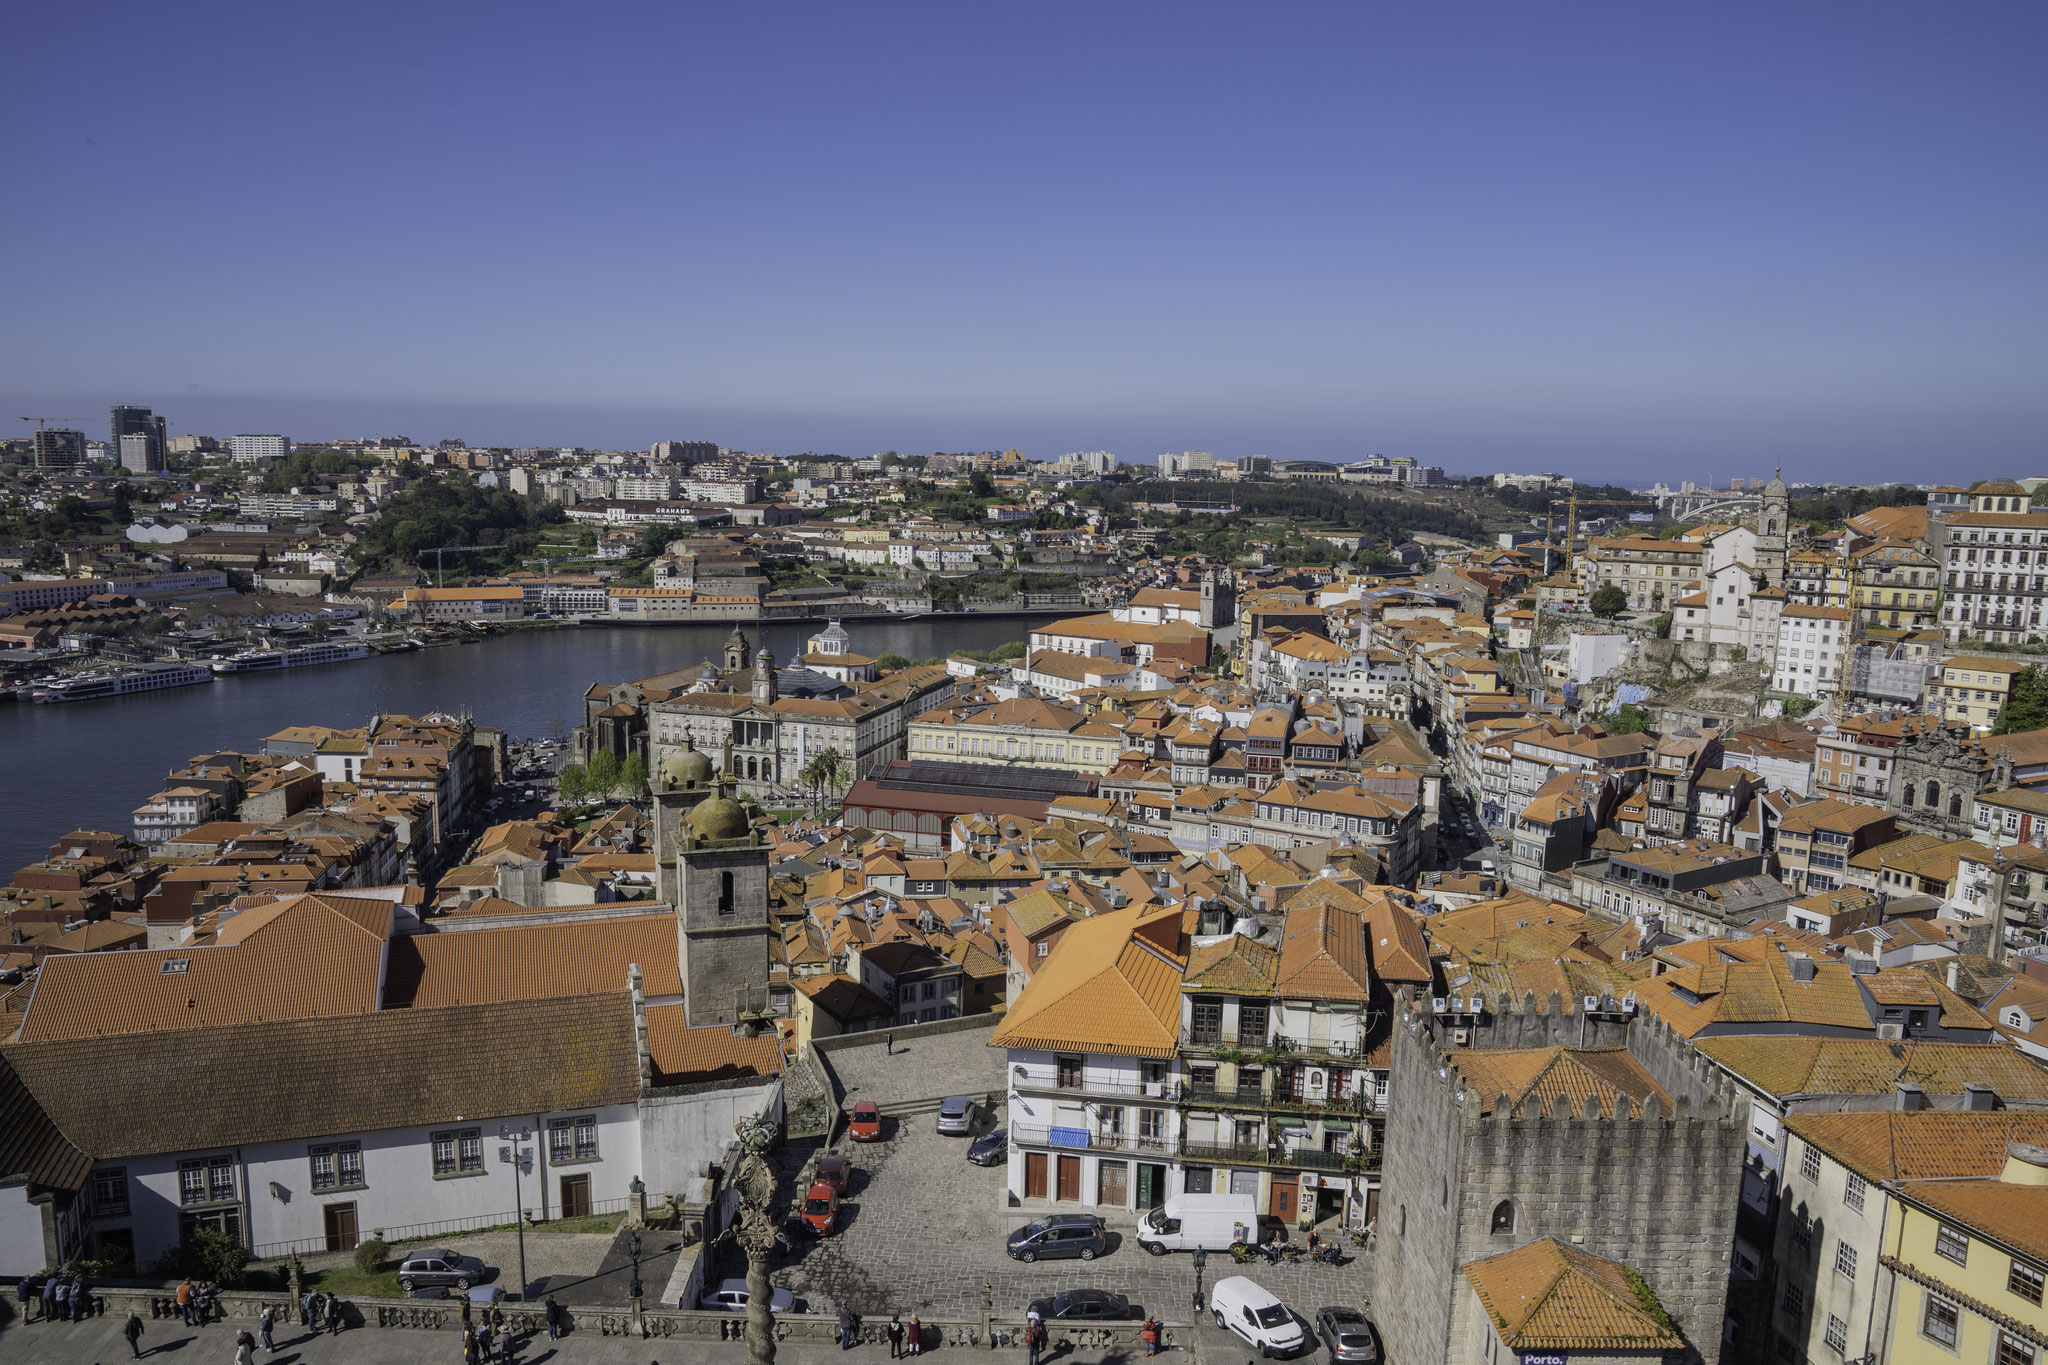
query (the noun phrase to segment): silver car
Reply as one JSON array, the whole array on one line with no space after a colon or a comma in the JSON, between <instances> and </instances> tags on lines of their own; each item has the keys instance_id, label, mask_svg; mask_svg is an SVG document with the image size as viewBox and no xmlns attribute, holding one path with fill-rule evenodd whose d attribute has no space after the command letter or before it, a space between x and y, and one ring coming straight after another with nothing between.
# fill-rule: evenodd
<instances>
[{"instance_id":1,"label":"silver car","mask_svg":"<svg viewBox=\"0 0 2048 1365\"><path fill-rule=\"evenodd\" d=\"M974 1102L970 1097L957 1095L946 1098L939 1108L936 1121L936 1132L943 1135L969 1135L971 1131Z\"/></svg>"}]
</instances>

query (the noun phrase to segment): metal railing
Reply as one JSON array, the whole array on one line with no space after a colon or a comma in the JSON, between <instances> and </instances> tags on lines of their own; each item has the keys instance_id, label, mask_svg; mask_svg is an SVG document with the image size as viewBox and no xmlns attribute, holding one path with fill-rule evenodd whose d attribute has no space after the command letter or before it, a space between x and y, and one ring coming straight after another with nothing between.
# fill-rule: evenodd
<instances>
[{"instance_id":1,"label":"metal railing","mask_svg":"<svg viewBox=\"0 0 2048 1365\"><path fill-rule=\"evenodd\" d=\"M317 1254L329 1251L328 1238L323 1235L295 1240L254 1245L250 1251L251 1260L258 1261L295 1255Z\"/></svg>"},{"instance_id":2,"label":"metal railing","mask_svg":"<svg viewBox=\"0 0 2048 1365\"><path fill-rule=\"evenodd\" d=\"M1287 1167L1334 1172L1379 1170L1378 1151L1370 1149L1348 1155L1308 1148L1283 1148L1258 1144L1212 1143L1183 1139L1179 1144L1179 1153L1185 1159L1237 1166Z\"/></svg>"},{"instance_id":3,"label":"metal railing","mask_svg":"<svg viewBox=\"0 0 2048 1365\"><path fill-rule=\"evenodd\" d=\"M1139 1098L1167 1099L1170 1092L1170 1086L1164 1081L1147 1082L1139 1080L1110 1079L1084 1074L1077 1076L1042 1076L1028 1075L1016 1081L1016 1089L1025 1090L1058 1091L1082 1094L1100 1094Z\"/></svg>"},{"instance_id":4,"label":"metal railing","mask_svg":"<svg viewBox=\"0 0 2048 1365\"><path fill-rule=\"evenodd\" d=\"M1134 1132L1012 1123L1008 1128L1009 1141L1020 1144L1045 1146L1075 1150L1170 1154L1172 1145L1165 1137L1144 1136Z\"/></svg>"}]
</instances>

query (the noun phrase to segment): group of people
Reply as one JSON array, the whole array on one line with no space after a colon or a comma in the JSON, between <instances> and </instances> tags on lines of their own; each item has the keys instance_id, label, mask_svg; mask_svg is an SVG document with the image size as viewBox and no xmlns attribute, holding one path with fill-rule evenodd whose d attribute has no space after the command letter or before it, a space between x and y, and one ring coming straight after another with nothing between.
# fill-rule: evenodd
<instances>
[{"instance_id":1,"label":"group of people","mask_svg":"<svg viewBox=\"0 0 2048 1365\"><path fill-rule=\"evenodd\" d=\"M1025 1330L1025 1342L1028 1354L1028 1365L1040 1365L1041 1358L1049 1343L1049 1333L1039 1313L1034 1310L1027 1314ZM1144 1355L1149 1357L1159 1353L1163 1337L1163 1324L1148 1314L1141 1325L1140 1336Z\"/></svg>"},{"instance_id":2,"label":"group of people","mask_svg":"<svg viewBox=\"0 0 2048 1365\"><path fill-rule=\"evenodd\" d=\"M906 1323L899 1315L892 1315L885 1330L891 1360L922 1353L924 1328L918 1315L912 1313ZM850 1349L859 1342L861 1319L859 1314L846 1307L840 1307L838 1314L838 1338L842 1350Z\"/></svg>"},{"instance_id":3,"label":"group of people","mask_svg":"<svg viewBox=\"0 0 2048 1365\"><path fill-rule=\"evenodd\" d=\"M36 1320L35 1309L40 1304L42 1321L81 1321L93 1308L93 1297L84 1275L59 1269L44 1274L39 1281L33 1276L25 1276L17 1283L17 1295L24 1322Z\"/></svg>"}]
</instances>

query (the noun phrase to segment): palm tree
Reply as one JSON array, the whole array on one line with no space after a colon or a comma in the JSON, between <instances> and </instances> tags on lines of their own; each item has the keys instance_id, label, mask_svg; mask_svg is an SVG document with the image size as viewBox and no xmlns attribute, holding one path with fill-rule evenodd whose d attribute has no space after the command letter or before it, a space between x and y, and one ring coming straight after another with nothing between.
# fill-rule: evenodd
<instances>
[{"instance_id":1,"label":"palm tree","mask_svg":"<svg viewBox=\"0 0 2048 1365\"><path fill-rule=\"evenodd\" d=\"M846 759L836 748L827 748L815 756L806 764L801 773L801 779L812 789L814 802L818 801L822 792L836 793L846 772Z\"/></svg>"}]
</instances>

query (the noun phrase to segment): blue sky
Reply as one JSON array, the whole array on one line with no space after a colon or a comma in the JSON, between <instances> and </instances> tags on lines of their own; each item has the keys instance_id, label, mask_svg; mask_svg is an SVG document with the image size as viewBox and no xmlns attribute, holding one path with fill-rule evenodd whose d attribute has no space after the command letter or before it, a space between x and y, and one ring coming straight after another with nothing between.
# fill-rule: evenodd
<instances>
[{"instance_id":1,"label":"blue sky","mask_svg":"<svg viewBox=\"0 0 2048 1365\"><path fill-rule=\"evenodd\" d=\"M1633 481L1766 472L1848 479L2038 473L2048 398L2047 8L2037 4L663 5L81 5L19 10L1 61L11 98L0 158L14 203L0 231L11 325L0 336L0 398L101 431L108 402L151 402L180 430L630 446L680 436L773 450L1112 449L1131 459L1185 447L1315 458L1405 453L1461 471L1550 468Z\"/></svg>"}]
</instances>

